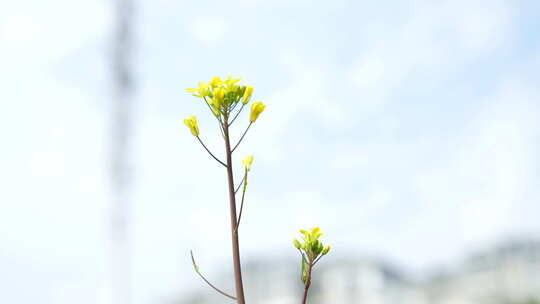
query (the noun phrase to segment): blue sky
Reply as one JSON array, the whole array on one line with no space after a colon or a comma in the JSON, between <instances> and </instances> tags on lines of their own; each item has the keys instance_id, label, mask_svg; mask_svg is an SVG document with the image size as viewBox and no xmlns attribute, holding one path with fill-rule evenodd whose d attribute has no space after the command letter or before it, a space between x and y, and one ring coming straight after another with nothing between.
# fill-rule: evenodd
<instances>
[{"instance_id":1,"label":"blue sky","mask_svg":"<svg viewBox=\"0 0 540 304\"><path fill-rule=\"evenodd\" d=\"M275 255L296 259L290 243L298 228L321 225L334 249L333 258L367 255L379 255L415 271L451 262L470 251L513 236L539 235L539 198L540 80L540 4L535 1L268 1L250 0L221 2L156 0L139 2L136 27L137 47L134 60L137 83L135 138L131 157L134 167L133 220L134 282L136 303L151 303L201 285L190 269L187 251L194 248L204 270L229 262L228 221L224 172L200 148L181 123L181 118L193 114L199 117L202 137L217 154L223 149L208 110L183 90L215 75L236 75L255 88L254 98L268 105L235 157L237 163L246 154L256 155L243 224L242 245L244 259ZM108 61L112 25L111 4L105 1L25 1L1 4L0 27L1 102L5 105L0 117L3 152L1 160L0 223L0 284L8 289L0 297L7 302L73 303L107 303L107 275L106 218L110 192L107 175L110 80Z\"/></svg>"}]
</instances>

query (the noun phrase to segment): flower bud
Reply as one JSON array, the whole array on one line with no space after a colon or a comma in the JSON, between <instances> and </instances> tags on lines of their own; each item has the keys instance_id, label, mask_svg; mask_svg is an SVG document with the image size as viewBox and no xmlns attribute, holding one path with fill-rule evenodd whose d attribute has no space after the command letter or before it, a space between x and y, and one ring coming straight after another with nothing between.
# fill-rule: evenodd
<instances>
[{"instance_id":1,"label":"flower bud","mask_svg":"<svg viewBox=\"0 0 540 304\"><path fill-rule=\"evenodd\" d=\"M193 114L192 116L183 119L184 124L189 128L193 136L199 136L199 134L198 123L196 118Z\"/></svg>"},{"instance_id":2,"label":"flower bud","mask_svg":"<svg viewBox=\"0 0 540 304\"><path fill-rule=\"evenodd\" d=\"M242 162L245 168L245 170L250 171L250 167L253 161L253 156L246 156L246 157L242 159Z\"/></svg>"},{"instance_id":3,"label":"flower bud","mask_svg":"<svg viewBox=\"0 0 540 304\"><path fill-rule=\"evenodd\" d=\"M298 249L301 249L302 246L300 242L296 239L294 239L293 242L294 247Z\"/></svg>"},{"instance_id":4,"label":"flower bud","mask_svg":"<svg viewBox=\"0 0 540 304\"><path fill-rule=\"evenodd\" d=\"M326 255L329 251L330 250L330 246L328 245L326 246L325 246L321 253L322 255Z\"/></svg>"},{"instance_id":5,"label":"flower bud","mask_svg":"<svg viewBox=\"0 0 540 304\"><path fill-rule=\"evenodd\" d=\"M260 114L261 113L263 112L265 108L265 104L262 102L254 102L251 107L250 120L251 123L255 122Z\"/></svg>"},{"instance_id":6,"label":"flower bud","mask_svg":"<svg viewBox=\"0 0 540 304\"><path fill-rule=\"evenodd\" d=\"M225 93L224 89L221 87L219 88L214 88L213 92L214 98L215 101L220 104L224 97Z\"/></svg>"},{"instance_id":7,"label":"flower bud","mask_svg":"<svg viewBox=\"0 0 540 304\"><path fill-rule=\"evenodd\" d=\"M244 104L244 105L248 103L252 95L253 91L253 87L249 86L246 86L245 89L242 99L242 104Z\"/></svg>"},{"instance_id":8,"label":"flower bud","mask_svg":"<svg viewBox=\"0 0 540 304\"><path fill-rule=\"evenodd\" d=\"M214 98L209 97L207 100L208 100L208 103L213 114L217 117L220 115L220 107L221 103L219 102Z\"/></svg>"}]
</instances>

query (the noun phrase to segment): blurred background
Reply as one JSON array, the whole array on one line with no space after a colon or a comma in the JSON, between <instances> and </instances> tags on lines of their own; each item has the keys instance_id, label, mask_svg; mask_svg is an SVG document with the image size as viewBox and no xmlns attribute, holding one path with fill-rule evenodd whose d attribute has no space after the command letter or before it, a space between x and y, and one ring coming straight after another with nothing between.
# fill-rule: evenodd
<instances>
[{"instance_id":1,"label":"blurred background","mask_svg":"<svg viewBox=\"0 0 540 304\"><path fill-rule=\"evenodd\" d=\"M422 0L382 1L233 0L229 1L119 0L114 1L20 0L0 3L0 131L2 142L0 169L0 302L56 304L220 303L229 302L207 287L193 271L188 250L193 249L202 272L220 288L233 293L225 172L202 149L181 121L182 116L198 115L202 139L221 157L223 148L217 127L206 107L183 90L217 75L240 77L255 88L254 100L263 100L268 106L233 157L240 175L240 158L251 153L254 157L240 237L247 297L249 303L300 303L299 257L291 242L301 228L320 226L332 250L315 271L310 303L538 303L540 291L540 1L471 0L438 1ZM243 113L234 131L237 138L246 125L248 114Z\"/></svg>"}]
</instances>

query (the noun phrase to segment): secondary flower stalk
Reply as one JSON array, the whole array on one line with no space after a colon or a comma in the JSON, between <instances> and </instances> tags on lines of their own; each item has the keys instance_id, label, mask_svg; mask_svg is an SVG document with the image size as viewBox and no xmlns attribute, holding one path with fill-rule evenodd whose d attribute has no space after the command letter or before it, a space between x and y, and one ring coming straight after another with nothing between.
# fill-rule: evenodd
<instances>
[{"instance_id":1,"label":"secondary flower stalk","mask_svg":"<svg viewBox=\"0 0 540 304\"><path fill-rule=\"evenodd\" d=\"M296 239L293 240L293 245L301 253L301 279L304 284L304 291L302 300L302 304L305 304L307 300L308 291L311 284L312 276L312 270L319 260L330 251L330 246L324 246L322 242L318 239L323 235L318 226L307 231L305 230L300 230L302 237L303 243Z\"/></svg>"}]
</instances>

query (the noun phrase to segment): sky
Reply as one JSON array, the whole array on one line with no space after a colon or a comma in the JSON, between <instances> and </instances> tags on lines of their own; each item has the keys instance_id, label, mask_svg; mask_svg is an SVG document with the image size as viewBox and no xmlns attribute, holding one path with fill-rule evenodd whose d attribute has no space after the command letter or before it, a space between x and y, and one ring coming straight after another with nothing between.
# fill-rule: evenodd
<instances>
[{"instance_id":1,"label":"sky","mask_svg":"<svg viewBox=\"0 0 540 304\"><path fill-rule=\"evenodd\" d=\"M540 237L540 160L540 35L540 3L533 1L472 0L436 1L287 1L283 0L193 1L154 0L136 2L134 72L136 84L133 138L129 157L133 175L131 227L134 303L157 303L204 287L190 269L189 250L194 249L200 265L211 276L230 269L230 248L225 173L201 148L180 120L192 114L199 118L201 137L218 156L224 150L215 124L206 107L183 90L217 75L240 77L255 89L253 98L268 105L234 156L239 175L242 156L255 155L240 236L243 260L255 260L275 256L297 259L291 243L299 228L321 226L334 260L377 256L416 273L450 264L468 253L515 237ZM0 160L0 301L8 303L108 303L108 214L111 202L108 169L111 117L110 53L114 18L110 1L24 0L0 4L0 82L2 156ZM248 115L243 113L233 133L237 138L246 126Z\"/></svg>"}]
</instances>

